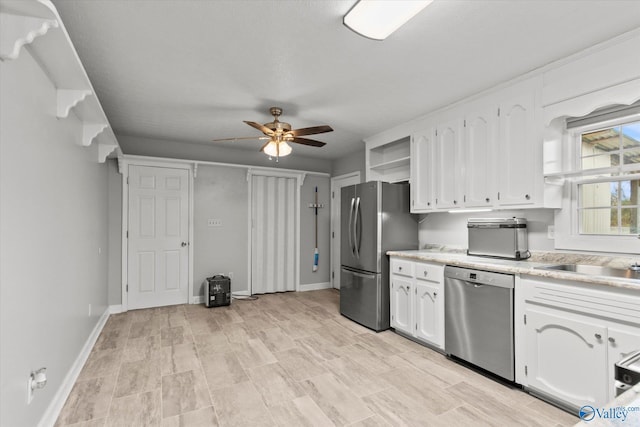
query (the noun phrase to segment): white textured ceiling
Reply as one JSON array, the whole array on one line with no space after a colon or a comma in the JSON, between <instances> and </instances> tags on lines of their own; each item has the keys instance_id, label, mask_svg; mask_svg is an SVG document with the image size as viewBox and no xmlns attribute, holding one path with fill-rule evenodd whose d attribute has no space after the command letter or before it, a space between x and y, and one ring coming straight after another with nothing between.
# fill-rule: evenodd
<instances>
[{"instance_id":1,"label":"white textured ceiling","mask_svg":"<svg viewBox=\"0 0 640 427\"><path fill-rule=\"evenodd\" d=\"M328 143L323 149L295 145L293 154L334 159L361 148L364 138L590 46L640 26L640 1L592 0L475 0L469 1L437 0L385 41L374 41L358 36L342 25L342 18L355 1L295 0L53 0L73 41L116 134L209 144L211 139L259 134L241 121L269 122L268 106L283 106L282 120L291 123L295 128L328 124L336 131L312 137ZM221 142L224 147L258 150L260 141Z\"/></svg>"}]
</instances>

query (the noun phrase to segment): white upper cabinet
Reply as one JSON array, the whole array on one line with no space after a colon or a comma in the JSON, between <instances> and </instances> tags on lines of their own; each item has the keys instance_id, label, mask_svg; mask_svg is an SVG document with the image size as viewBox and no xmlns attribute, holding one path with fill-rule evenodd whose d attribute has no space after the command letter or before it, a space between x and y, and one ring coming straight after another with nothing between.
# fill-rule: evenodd
<instances>
[{"instance_id":1,"label":"white upper cabinet","mask_svg":"<svg viewBox=\"0 0 640 427\"><path fill-rule=\"evenodd\" d=\"M491 206L495 201L495 192L494 188L495 178L493 156L495 152L496 124L497 114L496 109L490 107L469 112L465 117L464 128L464 136L465 168L464 201L465 207L482 207Z\"/></svg>"},{"instance_id":2,"label":"white upper cabinet","mask_svg":"<svg viewBox=\"0 0 640 427\"><path fill-rule=\"evenodd\" d=\"M508 94L499 104L498 111L499 134L496 153L498 159L497 204L501 206L536 204L536 182L543 180L542 167L542 139L540 130L535 126L535 88L525 86L512 94Z\"/></svg>"},{"instance_id":3,"label":"white upper cabinet","mask_svg":"<svg viewBox=\"0 0 640 427\"><path fill-rule=\"evenodd\" d=\"M435 174L434 184L435 206L436 209L450 209L462 206L462 201L463 195L461 194L464 163L461 147L462 137L462 120L458 119L454 119L449 121L441 123L436 127L435 160L434 168Z\"/></svg>"},{"instance_id":4,"label":"white upper cabinet","mask_svg":"<svg viewBox=\"0 0 640 427\"><path fill-rule=\"evenodd\" d=\"M417 133L412 136L411 147L411 166L410 170L411 208L411 212L418 212L432 209L434 201L433 191L434 175L433 161L435 146L435 129L431 127L423 131Z\"/></svg>"},{"instance_id":5,"label":"white upper cabinet","mask_svg":"<svg viewBox=\"0 0 640 427\"><path fill-rule=\"evenodd\" d=\"M366 181L378 180L388 182L395 182L408 181L410 177L410 137L408 136L390 142L367 142L365 151L366 155Z\"/></svg>"}]
</instances>

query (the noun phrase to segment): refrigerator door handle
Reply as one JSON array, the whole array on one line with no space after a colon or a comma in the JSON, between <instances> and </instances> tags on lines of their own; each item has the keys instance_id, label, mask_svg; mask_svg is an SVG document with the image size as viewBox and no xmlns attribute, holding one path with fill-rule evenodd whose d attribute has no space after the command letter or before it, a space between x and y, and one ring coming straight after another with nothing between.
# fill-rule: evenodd
<instances>
[{"instance_id":1,"label":"refrigerator door handle","mask_svg":"<svg viewBox=\"0 0 640 427\"><path fill-rule=\"evenodd\" d=\"M373 274L368 274L360 273L352 270L344 269L346 268L342 268L340 269L346 273L359 277L367 279L375 279L377 275Z\"/></svg>"},{"instance_id":2,"label":"refrigerator door handle","mask_svg":"<svg viewBox=\"0 0 640 427\"><path fill-rule=\"evenodd\" d=\"M354 239L354 244L355 254L356 258L359 258L360 242L360 236L358 232L358 227L359 223L358 219L361 214L360 209L360 197L357 197L355 204L354 233L353 231Z\"/></svg>"},{"instance_id":3,"label":"refrigerator door handle","mask_svg":"<svg viewBox=\"0 0 640 427\"><path fill-rule=\"evenodd\" d=\"M355 203L355 198L352 197L349 215L349 222L348 239L351 252L354 257L355 257L355 253L353 239L353 218Z\"/></svg>"}]
</instances>

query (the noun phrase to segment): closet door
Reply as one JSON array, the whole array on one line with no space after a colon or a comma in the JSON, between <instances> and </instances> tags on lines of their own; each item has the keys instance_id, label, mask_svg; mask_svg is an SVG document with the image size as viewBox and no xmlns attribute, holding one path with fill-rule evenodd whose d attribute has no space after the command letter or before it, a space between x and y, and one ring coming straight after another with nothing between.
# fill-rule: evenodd
<instances>
[{"instance_id":1,"label":"closet door","mask_svg":"<svg viewBox=\"0 0 640 427\"><path fill-rule=\"evenodd\" d=\"M293 178L253 175L251 192L252 206L252 225L251 284L252 294L270 293L295 290L296 259L295 255L296 243L296 232L297 180Z\"/></svg>"}]
</instances>

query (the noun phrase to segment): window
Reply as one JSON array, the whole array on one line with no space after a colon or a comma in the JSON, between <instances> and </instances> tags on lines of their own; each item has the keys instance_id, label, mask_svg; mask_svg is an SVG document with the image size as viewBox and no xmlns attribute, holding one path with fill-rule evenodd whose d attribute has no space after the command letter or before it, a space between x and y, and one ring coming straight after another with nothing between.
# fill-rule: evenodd
<instances>
[{"instance_id":1,"label":"window","mask_svg":"<svg viewBox=\"0 0 640 427\"><path fill-rule=\"evenodd\" d=\"M577 182L578 231L582 235L639 235L640 201L638 196L640 191L640 178L636 174L640 169L640 121L636 121L597 129L581 131L576 139L579 145L579 170L583 171L585 178ZM590 177L588 171L594 172Z\"/></svg>"}]
</instances>

